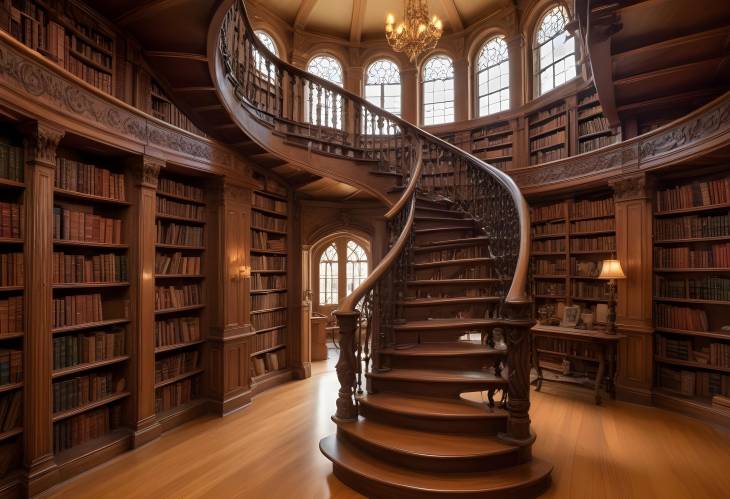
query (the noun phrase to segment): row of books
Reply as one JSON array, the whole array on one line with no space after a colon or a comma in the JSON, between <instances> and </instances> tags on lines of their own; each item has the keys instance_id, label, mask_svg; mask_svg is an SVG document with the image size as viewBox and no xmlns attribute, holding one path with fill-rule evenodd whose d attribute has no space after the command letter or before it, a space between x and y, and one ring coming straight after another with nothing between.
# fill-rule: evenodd
<instances>
[{"instance_id":1,"label":"row of books","mask_svg":"<svg viewBox=\"0 0 730 499\"><path fill-rule=\"evenodd\" d=\"M118 328L110 330L97 332L89 334L81 334L53 337L53 364L55 370L71 367L77 365L97 362L125 355L125 329Z\"/></svg>"},{"instance_id":2,"label":"row of books","mask_svg":"<svg viewBox=\"0 0 730 499\"><path fill-rule=\"evenodd\" d=\"M0 142L0 178L21 182L24 180L24 161L23 150L19 147Z\"/></svg>"},{"instance_id":3,"label":"row of books","mask_svg":"<svg viewBox=\"0 0 730 499\"><path fill-rule=\"evenodd\" d=\"M588 237L575 239L571 239L570 243L571 251L614 251L616 246L615 241L615 236L611 235L610 236Z\"/></svg>"},{"instance_id":4,"label":"row of books","mask_svg":"<svg viewBox=\"0 0 730 499\"><path fill-rule=\"evenodd\" d=\"M53 412L56 413L71 409L104 399L114 394L123 392L126 388L126 381L124 377L120 377L116 378L112 372L105 372L101 373L94 373L54 382L53 385Z\"/></svg>"},{"instance_id":5,"label":"row of books","mask_svg":"<svg viewBox=\"0 0 730 499\"><path fill-rule=\"evenodd\" d=\"M579 143L579 153L583 153L588 152L604 147L611 145L615 142L615 138L610 135L603 135L601 136L593 137L589 139L582 139Z\"/></svg>"},{"instance_id":6,"label":"row of books","mask_svg":"<svg viewBox=\"0 0 730 499\"><path fill-rule=\"evenodd\" d=\"M251 236L252 246L254 249L278 251L286 251L286 239L279 236L273 236L269 233L256 230L251 230Z\"/></svg>"},{"instance_id":7,"label":"row of books","mask_svg":"<svg viewBox=\"0 0 730 499\"><path fill-rule=\"evenodd\" d=\"M533 225L532 230L532 236L555 235L562 235L566 234L566 226L564 221L559 223L543 224Z\"/></svg>"},{"instance_id":8,"label":"row of books","mask_svg":"<svg viewBox=\"0 0 730 499\"><path fill-rule=\"evenodd\" d=\"M472 132L472 136L471 136L473 140L478 139L485 137L497 136L501 136L510 132L511 132L511 125L507 122L499 125L492 125L480 128Z\"/></svg>"},{"instance_id":9,"label":"row of books","mask_svg":"<svg viewBox=\"0 0 730 499\"><path fill-rule=\"evenodd\" d=\"M566 275L567 271L566 259L533 259L533 273L537 275Z\"/></svg>"},{"instance_id":10,"label":"row of books","mask_svg":"<svg viewBox=\"0 0 730 499\"><path fill-rule=\"evenodd\" d=\"M280 310L276 311L257 314L251 316L251 324L254 330L268 329L273 327L285 325L287 320L287 310Z\"/></svg>"},{"instance_id":11,"label":"row of books","mask_svg":"<svg viewBox=\"0 0 730 499\"><path fill-rule=\"evenodd\" d=\"M655 291L658 297L669 298L683 298L701 300L724 301L730 302L730 278L714 277L679 279L674 278L670 279L659 276L655 276Z\"/></svg>"},{"instance_id":12,"label":"row of books","mask_svg":"<svg viewBox=\"0 0 730 499\"><path fill-rule=\"evenodd\" d=\"M598 360L597 353L591 348L590 344L583 342L578 342L570 341L559 338L541 336L537 336L535 339L537 348L539 349L571 356L579 356Z\"/></svg>"},{"instance_id":13,"label":"row of books","mask_svg":"<svg viewBox=\"0 0 730 499\"><path fill-rule=\"evenodd\" d=\"M548 118L552 116L561 116L557 113L565 113L565 105L562 103L556 105L532 115L529 118L531 122L539 121Z\"/></svg>"},{"instance_id":14,"label":"row of books","mask_svg":"<svg viewBox=\"0 0 730 499\"><path fill-rule=\"evenodd\" d=\"M251 274L251 287L252 291L274 289L284 289L287 285L285 275L271 275Z\"/></svg>"},{"instance_id":15,"label":"row of books","mask_svg":"<svg viewBox=\"0 0 730 499\"><path fill-rule=\"evenodd\" d=\"M53 252L53 262L52 283L96 283L103 282L110 283L127 281L128 275L127 256L112 253L95 255L68 254L61 252Z\"/></svg>"},{"instance_id":16,"label":"row of books","mask_svg":"<svg viewBox=\"0 0 730 499\"><path fill-rule=\"evenodd\" d=\"M714 367L730 368L730 344L726 343L701 341L697 338L693 339L685 339L669 338L661 335L657 335L656 340L656 354L661 357L692 362Z\"/></svg>"},{"instance_id":17,"label":"row of books","mask_svg":"<svg viewBox=\"0 0 730 499\"><path fill-rule=\"evenodd\" d=\"M173 318L165 320L156 320L154 325L156 346L160 347L200 341L201 337L200 318L196 316L191 317L185 317Z\"/></svg>"},{"instance_id":18,"label":"row of books","mask_svg":"<svg viewBox=\"0 0 730 499\"><path fill-rule=\"evenodd\" d=\"M487 245L480 245L476 246L470 246L461 248L451 249L436 250L424 252L417 256L415 263L426 263L442 261L456 260L489 257L489 251Z\"/></svg>"},{"instance_id":19,"label":"row of books","mask_svg":"<svg viewBox=\"0 0 730 499\"><path fill-rule=\"evenodd\" d=\"M455 274L449 270L444 272L444 269L439 268L431 269L427 269L427 273L424 274L417 270L417 278L420 280L431 279L429 280L452 279L482 279L495 278L494 272L492 266L478 265L463 267Z\"/></svg>"},{"instance_id":20,"label":"row of books","mask_svg":"<svg viewBox=\"0 0 730 499\"><path fill-rule=\"evenodd\" d=\"M251 310L260 310L287 306L287 295L280 293L273 293L269 294L260 294L251 296Z\"/></svg>"},{"instance_id":21,"label":"row of books","mask_svg":"<svg viewBox=\"0 0 730 499\"><path fill-rule=\"evenodd\" d=\"M16 349L0 349L0 385L11 384L21 382L23 379L23 351Z\"/></svg>"},{"instance_id":22,"label":"row of books","mask_svg":"<svg viewBox=\"0 0 730 499\"><path fill-rule=\"evenodd\" d=\"M714 205L719 204L725 204L730 202L730 177L704 181L696 181L666 189L657 191L657 207L659 212L681 209Z\"/></svg>"},{"instance_id":23,"label":"row of books","mask_svg":"<svg viewBox=\"0 0 730 499\"><path fill-rule=\"evenodd\" d=\"M656 326L662 328L704 332L709 330L709 326L708 317L706 311L700 308L696 308L663 304L656 303L654 308L655 312L654 317Z\"/></svg>"},{"instance_id":24,"label":"row of books","mask_svg":"<svg viewBox=\"0 0 730 499\"><path fill-rule=\"evenodd\" d=\"M535 281L535 294L544 296L548 295L550 296L565 297L566 291L565 282L561 281Z\"/></svg>"},{"instance_id":25,"label":"row of books","mask_svg":"<svg viewBox=\"0 0 730 499\"><path fill-rule=\"evenodd\" d=\"M163 357L155 361L155 383L159 383L195 370L199 368L200 360L200 353L197 349Z\"/></svg>"},{"instance_id":26,"label":"row of books","mask_svg":"<svg viewBox=\"0 0 730 499\"><path fill-rule=\"evenodd\" d=\"M161 310L170 309L197 305L202 302L202 292L199 284L191 284L180 286L155 286L155 310Z\"/></svg>"},{"instance_id":27,"label":"row of books","mask_svg":"<svg viewBox=\"0 0 730 499\"><path fill-rule=\"evenodd\" d=\"M716 237L730 236L730 212L723 215L708 215L704 216L692 215L668 218L664 217L655 219L655 236L657 241L677 239Z\"/></svg>"},{"instance_id":28,"label":"row of books","mask_svg":"<svg viewBox=\"0 0 730 499\"><path fill-rule=\"evenodd\" d=\"M179 182L166 178L160 178L158 184L158 192L186 198L200 202L203 202L204 198L204 192L202 188L196 187L185 183Z\"/></svg>"},{"instance_id":29,"label":"row of books","mask_svg":"<svg viewBox=\"0 0 730 499\"><path fill-rule=\"evenodd\" d=\"M260 376L269 372L273 372L278 370L285 369L287 365L286 353L286 349L281 349L274 352L268 352L262 355L256 356L251 359L251 365L252 377Z\"/></svg>"},{"instance_id":30,"label":"row of books","mask_svg":"<svg viewBox=\"0 0 730 499\"><path fill-rule=\"evenodd\" d=\"M157 389L155 399L155 409L157 413L169 410L189 402L198 397L200 390L200 376L185 379L178 382L167 385Z\"/></svg>"},{"instance_id":31,"label":"row of books","mask_svg":"<svg viewBox=\"0 0 730 499\"><path fill-rule=\"evenodd\" d=\"M21 222L23 214L22 206L17 203L0 202L0 238L18 238L22 237Z\"/></svg>"},{"instance_id":32,"label":"row of books","mask_svg":"<svg viewBox=\"0 0 730 499\"><path fill-rule=\"evenodd\" d=\"M471 298L482 297L492 297L499 293L498 289L499 285L496 283L488 283L474 287L467 287L464 291L454 290L450 290L446 287L444 287L440 290L436 291L419 287L416 288L415 298L448 298L467 297Z\"/></svg>"},{"instance_id":33,"label":"row of books","mask_svg":"<svg viewBox=\"0 0 730 499\"><path fill-rule=\"evenodd\" d=\"M580 220L571 222L571 234L579 234L585 232L591 232L602 231L615 230L615 218L596 218L598 219Z\"/></svg>"},{"instance_id":34,"label":"row of books","mask_svg":"<svg viewBox=\"0 0 730 499\"><path fill-rule=\"evenodd\" d=\"M654 265L658 268L726 268L730 269L730 243L723 244L714 244L710 247L701 248L679 247L654 247Z\"/></svg>"},{"instance_id":35,"label":"row of books","mask_svg":"<svg viewBox=\"0 0 730 499\"><path fill-rule=\"evenodd\" d=\"M0 286L24 286L24 257L23 253L18 252L16 253L4 253L0 254Z\"/></svg>"},{"instance_id":36,"label":"row of books","mask_svg":"<svg viewBox=\"0 0 730 499\"><path fill-rule=\"evenodd\" d=\"M181 274L188 275L197 275L201 273L201 257L197 256L183 256L181 252L176 252L172 254L157 252L155 260L155 273L162 275L177 275Z\"/></svg>"},{"instance_id":37,"label":"row of books","mask_svg":"<svg viewBox=\"0 0 730 499\"><path fill-rule=\"evenodd\" d=\"M566 133L563 129L553 134L542 136L535 138L530 139L530 151L534 152L540 149L549 147L554 146L564 146L566 138Z\"/></svg>"},{"instance_id":38,"label":"row of books","mask_svg":"<svg viewBox=\"0 0 730 499\"><path fill-rule=\"evenodd\" d=\"M282 328L255 335L252 340L252 348L254 352L269 349L284 344L286 337L286 328Z\"/></svg>"},{"instance_id":39,"label":"row of books","mask_svg":"<svg viewBox=\"0 0 730 499\"><path fill-rule=\"evenodd\" d=\"M182 225L174 223L169 223L157 222L156 242L160 244L165 244L186 246L199 247L203 246L203 242L204 232L202 227L195 227L187 225Z\"/></svg>"},{"instance_id":40,"label":"row of books","mask_svg":"<svg viewBox=\"0 0 730 499\"><path fill-rule=\"evenodd\" d=\"M62 451L82 444L86 442L100 437L121 426L122 407L119 403L109 406L82 413L76 416L66 419L54 424L54 452L58 453Z\"/></svg>"},{"instance_id":41,"label":"row of books","mask_svg":"<svg viewBox=\"0 0 730 499\"><path fill-rule=\"evenodd\" d=\"M55 206L54 211L54 230L53 237L57 240L87 242L109 244L122 244L122 221L118 219L105 217L89 212Z\"/></svg>"},{"instance_id":42,"label":"row of books","mask_svg":"<svg viewBox=\"0 0 730 499\"><path fill-rule=\"evenodd\" d=\"M612 217L614 214L614 202L613 198L603 198L605 199L591 200L584 200L576 201L570 205L569 215L571 219L594 217Z\"/></svg>"},{"instance_id":43,"label":"row of books","mask_svg":"<svg viewBox=\"0 0 730 499\"><path fill-rule=\"evenodd\" d=\"M535 252L565 252L567 247L565 239L548 239L544 240L533 240L532 245L532 250Z\"/></svg>"},{"instance_id":44,"label":"row of books","mask_svg":"<svg viewBox=\"0 0 730 499\"><path fill-rule=\"evenodd\" d=\"M112 75L105 70L103 71L88 65L77 56L76 57L71 49L66 52L67 55L65 69L74 75L106 93L113 94L113 86ZM66 35L66 45L70 44L70 37Z\"/></svg>"},{"instance_id":45,"label":"row of books","mask_svg":"<svg viewBox=\"0 0 730 499\"><path fill-rule=\"evenodd\" d=\"M54 182L56 188L78 192L122 201L126 200L125 179L124 174L117 174L108 169L85 163L64 158L57 158Z\"/></svg>"},{"instance_id":46,"label":"row of books","mask_svg":"<svg viewBox=\"0 0 730 499\"><path fill-rule=\"evenodd\" d=\"M512 138L511 133L507 134L504 134L493 137L474 140L472 143L472 151L479 150L491 147L495 147L503 145L512 145Z\"/></svg>"},{"instance_id":47,"label":"row of books","mask_svg":"<svg viewBox=\"0 0 730 499\"><path fill-rule=\"evenodd\" d=\"M485 160L489 160L500 159L506 156L512 156L513 152L513 149L510 145L509 147L480 152L478 158Z\"/></svg>"},{"instance_id":48,"label":"row of books","mask_svg":"<svg viewBox=\"0 0 730 499\"><path fill-rule=\"evenodd\" d=\"M557 219L565 217L565 207L563 203L557 203L555 204L537 207L533 207L531 210L531 217L533 222L539 222L547 220Z\"/></svg>"},{"instance_id":49,"label":"row of books","mask_svg":"<svg viewBox=\"0 0 730 499\"><path fill-rule=\"evenodd\" d=\"M15 334L23 332L23 318L24 300L23 296L15 296L4 299L0 299L0 336L7 334Z\"/></svg>"},{"instance_id":50,"label":"row of books","mask_svg":"<svg viewBox=\"0 0 730 499\"><path fill-rule=\"evenodd\" d=\"M22 425L22 390L17 390L10 394L0 397L0 428L2 432L10 431Z\"/></svg>"},{"instance_id":51,"label":"row of books","mask_svg":"<svg viewBox=\"0 0 730 499\"><path fill-rule=\"evenodd\" d=\"M192 132L199 135L204 135L200 129L194 125L190 118L181 111L173 104L169 101L157 98L153 93L150 97L151 101L152 115L172 125Z\"/></svg>"},{"instance_id":52,"label":"row of books","mask_svg":"<svg viewBox=\"0 0 730 499\"><path fill-rule=\"evenodd\" d=\"M572 295L578 298L607 299L609 295L609 290L605 282L596 283L588 281L581 281L577 280L572 282Z\"/></svg>"},{"instance_id":53,"label":"row of books","mask_svg":"<svg viewBox=\"0 0 730 499\"><path fill-rule=\"evenodd\" d=\"M188 218L194 220L203 221L205 216L205 206L180 202L164 197L156 197L157 213L160 214Z\"/></svg>"},{"instance_id":54,"label":"row of books","mask_svg":"<svg viewBox=\"0 0 730 499\"><path fill-rule=\"evenodd\" d=\"M272 230L282 232L286 232L287 228L287 219L274 217L259 212L253 211L251 225L255 228Z\"/></svg>"},{"instance_id":55,"label":"row of books","mask_svg":"<svg viewBox=\"0 0 730 499\"><path fill-rule=\"evenodd\" d=\"M600 106L600 102L597 100L589 100L593 98L590 98L584 102L579 102L579 106L583 106L585 104L592 104L578 111L578 119L583 119L589 116L595 115L598 113L602 113L602 106Z\"/></svg>"},{"instance_id":56,"label":"row of books","mask_svg":"<svg viewBox=\"0 0 730 499\"><path fill-rule=\"evenodd\" d=\"M584 135L600 132L610 129L609 123L607 119L601 115L599 115L590 119L583 121L579 123L579 135L583 136Z\"/></svg>"},{"instance_id":57,"label":"row of books","mask_svg":"<svg viewBox=\"0 0 730 499\"><path fill-rule=\"evenodd\" d=\"M536 135L546 132L548 132L559 127L564 127L567 122L567 117L564 113L557 116L553 119L542 124L537 126L530 126L530 137L531 139Z\"/></svg>"},{"instance_id":58,"label":"row of books","mask_svg":"<svg viewBox=\"0 0 730 499\"><path fill-rule=\"evenodd\" d=\"M730 396L730 375L726 375L719 373L700 371L692 371L684 369L677 369L663 366L658 369L658 383L660 387L687 397L711 397L718 394L725 396Z\"/></svg>"},{"instance_id":59,"label":"row of books","mask_svg":"<svg viewBox=\"0 0 730 499\"><path fill-rule=\"evenodd\" d=\"M97 64L111 70L112 66L112 57L105 52L99 50L94 46L85 42L76 36L74 39L75 43L73 47L74 51Z\"/></svg>"},{"instance_id":60,"label":"row of books","mask_svg":"<svg viewBox=\"0 0 730 499\"><path fill-rule=\"evenodd\" d=\"M567 151L565 147L559 147L551 150L539 151L535 153L531 153L530 158L530 164L539 164L558 160L567 157Z\"/></svg>"},{"instance_id":61,"label":"row of books","mask_svg":"<svg viewBox=\"0 0 730 499\"><path fill-rule=\"evenodd\" d=\"M251 255L251 263L252 271L265 270L278 270L283 271L287 270L287 258L283 256L255 255Z\"/></svg>"},{"instance_id":62,"label":"row of books","mask_svg":"<svg viewBox=\"0 0 730 499\"><path fill-rule=\"evenodd\" d=\"M287 214L287 202L279 200L266 196L254 192L252 196L252 206L255 207L277 212L283 215Z\"/></svg>"},{"instance_id":63,"label":"row of books","mask_svg":"<svg viewBox=\"0 0 730 499\"><path fill-rule=\"evenodd\" d=\"M93 294L71 295L53 299L53 314L52 327L57 328L103 321L102 298L100 293Z\"/></svg>"}]
</instances>

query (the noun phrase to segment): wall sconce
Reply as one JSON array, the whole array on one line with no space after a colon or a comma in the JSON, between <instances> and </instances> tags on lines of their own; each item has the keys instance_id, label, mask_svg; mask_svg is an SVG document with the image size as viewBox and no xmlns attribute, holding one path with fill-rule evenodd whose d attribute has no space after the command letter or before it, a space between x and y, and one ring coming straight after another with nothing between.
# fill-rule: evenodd
<instances>
[{"instance_id":1,"label":"wall sconce","mask_svg":"<svg viewBox=\"0 0 730 499\"><path fill-rule=\"evenodd\" d=\"M242 265L238 267L238 278L250 278L251 274L251 267L247 265Z\"/></svg>"},{"instance_id":2,"label":"wall sconce","mask_svg":"<svg viewBox=\"0 0 730 499\"><path fill-rule=\"evenodd\" d=\"M619 259L607 259L602 262L601 272L598 277L598 279L608 280L609 289L608 314L608 321L606 333L610 334L616 334L616 327L615 323L616 319L616 302L615 298L616 288L616 280L626 278L620 263Z\"/></svg>"}]
</instances>

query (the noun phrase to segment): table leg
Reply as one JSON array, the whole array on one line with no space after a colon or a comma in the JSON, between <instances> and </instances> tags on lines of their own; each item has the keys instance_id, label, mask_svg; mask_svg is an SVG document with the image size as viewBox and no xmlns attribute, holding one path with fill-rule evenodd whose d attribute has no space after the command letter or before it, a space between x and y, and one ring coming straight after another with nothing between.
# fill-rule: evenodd
<instances>
[{"instance_id":1,"label":"table leg","mask_svg":"<svg viewBox=\"0 0 730 499\"><path fill-rule=\"evenodd\" d=\"M542 370L540 366L539 361L537 345L537 339L535 336L531 336L532 358L532 363L537 373L537 378L535 381L536 391L540 391L542 386L543 380L543 375Z\"/></svg>"},{"instance_id":2,"label":"table leg","mask_svg":"<svg viewBox=\"0 0 730 499\"><path fill-rule=\"evenodd\" d=\"M594 392L595 402L598 406L602 403L601 392L600 394L601 385L604 375L606 367L606 357L605 353L602 348L599 352L599 362L598 371L596 376Z\"/></svg>"}]
</instances>

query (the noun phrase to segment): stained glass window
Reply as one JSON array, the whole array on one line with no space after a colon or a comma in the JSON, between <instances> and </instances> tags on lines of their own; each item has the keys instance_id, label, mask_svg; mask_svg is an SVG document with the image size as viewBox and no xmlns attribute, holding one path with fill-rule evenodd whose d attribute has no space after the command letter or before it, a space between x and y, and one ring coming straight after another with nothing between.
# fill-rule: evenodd
<instances>
[{"instance_id":1,"label":"stained glass window","mask_svg":"<svg viewBox=\"0 0 730 499\"><path fill-rule=\"evenodd\" d=\"M342 129L342 98L323 88L316 87L312 88L305 87L306 91L305 110L308 122L324 126ZM340 87L344 85L344 79L342 66L337 59L328 55L320 55L312 58L307 66L307 71Z\"/></svg>"},{"instance_id":2,"label":"stained glass window","mask_svg":"<svg viewBox=\"0 0 730 499\"><path fill-rule=\"evenodd\" d=\"M346 277L346 294L349 295L364 281L368 274L368 258L363 248L355 242L350 240L347 244Z\"/></svg>"},{"instance_id":3,"label":"stained glass window","mask_svg":"<svg viewBox=\"0 0 730 499\"><path fill-rule=\"evenodd\" d=\"M536 80L539 96L565 83L576 76L575 41L565 27L568 21L567 11L561 6L556 6L545 14L539 23L535 40L534 57L537 74Z\"/></svg>"},{"instance_id":4,"label":"stained glass window","mask_svg":"<svg viewBox=\"0 0 730 499\"><path fill-rule=\"evenodd\" d=\"M338 304L338 255L335 243L331 243L323 252L320 258L319 267L319 304Z\"/></svg>"},{"instance_id":5,"label":"stained glass window","mask_svg":"<svg viewBox=\"0 0 730 499\"><path fill-rule=\"evenodd\" d=\"M478 116L485 116L509 109L510 105L509 72L509 60L508 47L503 36L497 36L486 41L480 50L477 61L477 108Z\"/></svg>"},{"instance_id":6,"label":"stained glass window","mask_svg":"<svg viewBox=\"0 0 730 499\"><path fill-rule=\"evenodd\" d=\"M454 67L452 59L444 55L437 55L430 58L425 64L423 70L423 125L433 125L454 122Z\"/></svg>"}]
</instances>

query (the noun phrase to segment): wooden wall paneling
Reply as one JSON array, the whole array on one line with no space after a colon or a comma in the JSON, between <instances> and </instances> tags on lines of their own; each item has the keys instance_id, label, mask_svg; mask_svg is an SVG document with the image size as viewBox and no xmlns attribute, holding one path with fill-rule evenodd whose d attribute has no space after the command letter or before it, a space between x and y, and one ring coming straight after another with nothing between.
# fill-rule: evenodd
<instances>
[{"instance_id":1,"label":"wooden wall paneling","mask_svg":"<svg viewBox=\"0 0 730 499\"><path fill-rule=\"evenodd\" d=\"M26 487L28 495L32 495L53 485L58 479L58 470L53 457L53 436L51 375L52 343L50 339L50 331L52 315L52 292L50 276L52 272L52 253L54 174L57 147L65 132L45 124L38 123L28 127L25 139L26 183L27 187L25 207L25 260L28 264L25 270L25 326L24 365L29 367L24 370L24 464L27 472Z\"/></svg>"},{"instance_id":2,"label":"wooden wall paneling","mask_svg":"<svg viewBox=\"0 0 730 499\"><path fill-rule=\"evenodd\" d=\"M155 414L155 336L154 332L155 314L155 287L156 193L160 170L165 167L165 161L147 156L133 158L131 167L132 187L130 199L132 203L130 218L136 224L128 224L135 233L130 239L133 248L130 254L129 274L132 300L130 305L132 326L135 336L130 349L132 357L133 416L131 420L133 431L133 445L137 447L159 436L161 429Z\"/></svg>"},{"instance_id":3,"label":"wooden wall paneling","mask_svg":"<svg viewBox=\"0 0 730 499\"><path fill-rule=\"evenodd\" d=\"M217 187L216 202L210 203L209 214L210 226L208 235L210 248L215 257L209 258L210 294L210 327L207 344L207 369L209 381L209 394L214 412L224 415L248 405L251 401L249 362L251 350L249 337L251 333L250 318L250 263L248 253L250 246L250 220L251 192L248 187L235 184L224 178ZM216 270L210 267L217 265Z\"/></svg>"},{"instance_id":4,"label":"wooden wall paneling","mask_svg":"<svg viewBox=\"0 0 730 499\"><path fill-rule=\"evenodd\" d=\"M572 95L566 99L567 123L566 131L567 135L566 140L566 156L572 156L578 154L578 140L579 132L577 114L577 95Z\"/></svg>"},{"instance_id":5,"label":"wooden wall paneling","mask_svg":"<svg viewBox=\"0 0 730 499\"><path fill-rule=\"evenodd\" d=\"M645 403L651 403L653 345L652 292L652 215L651 186L645 173L621 178L611 182L615 195L616 231L617 257L620 259L627 278L618 282L617 324L619 331L627 336L619 345L619 361L617 385L617 396L623 399Z\"/></svg>"}]
</instances>

